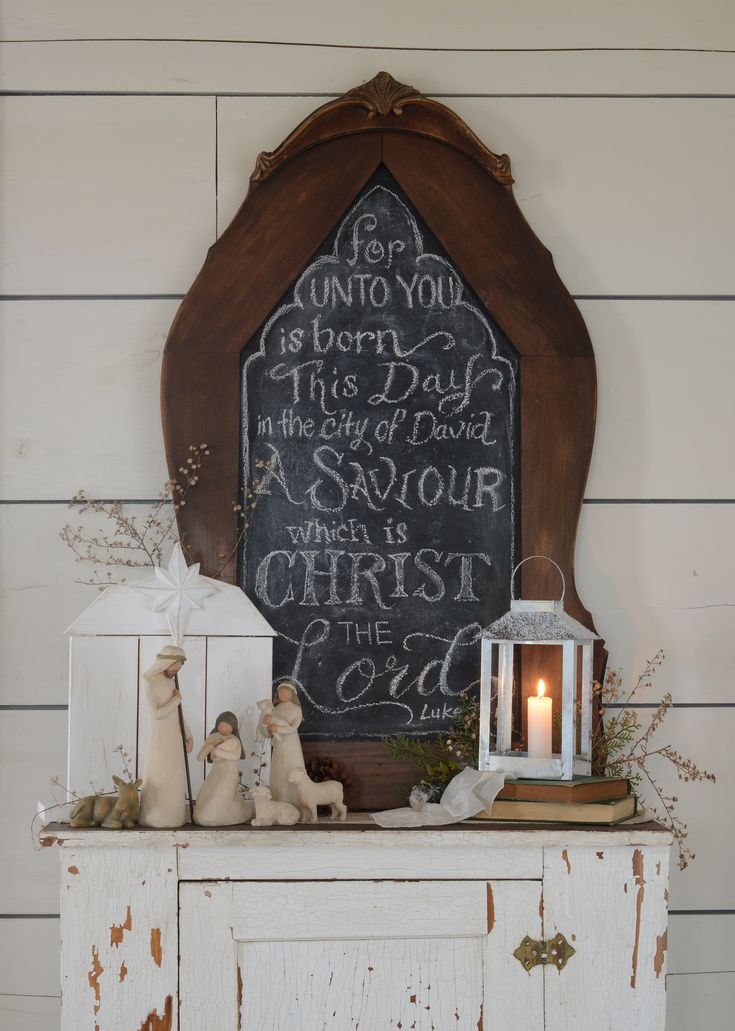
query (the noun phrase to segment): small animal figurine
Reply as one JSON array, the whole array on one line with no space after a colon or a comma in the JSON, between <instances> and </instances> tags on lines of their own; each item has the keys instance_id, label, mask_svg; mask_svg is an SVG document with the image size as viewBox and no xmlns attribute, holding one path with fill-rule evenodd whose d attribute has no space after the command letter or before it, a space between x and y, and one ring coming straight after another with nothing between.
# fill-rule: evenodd
<instances>
[{"instance_id":1,"label":"small animal figurine","mask_svg":"<svg viewBox=\"0 0 735 1031\"><path fill-rule=\"evenodd\" d=\"M251 822L251 826L271 826L275 823L279 825L293 825L299 822L299 812L297 808L289 803L273 801L270 789L264 785L260 785L251 789L251 794L255 804L255 817Z\"/></svg>"},{"instance_id":2,"label":"small animal figurine","mask_svg":"<svg viewBox=\"0 0 735 1031\"><path fill-rule=\"evenodd\" d=\"M142 778L128 784L116 775L112 776L118 792L118 797L93 795L84 797L77 802L71 814L70 821L72 827L84 827L101 826L107 829L130 829L138 823L139 803L138 789L142 783Z\"/></svg>"},{"instance_id":3,"label":"small animal figurine","mask_svg":"<svg viewBox=\"0 0 735 1031\"><path fill-rule=\"evenodd\" d=\"M263 729L267 727L272 739L279 745L282 741L282 737L278 730L286 730L285 724L281 723L273 717L274 703L269 699L265 699L258 702L257 706L261 713L261 716L258 722L256 732L256 741L263 740L266 736Z\"/></svg>"},{"instance_id":4,"label":"small animal figurine","mask_svg":"<svg viewBox=\"0 0 735 1031\"><path fill-rule=\"evenodd\" d=\"M317 805L330 805L331 809L330 820L346 821L347 810L343 800L344 794L344 787L339 781L329 780L316 783L309 778L305 768L296 768L289 773L288 778L289 782L295 786L300 809L302 822L317 822Z\"/></svg>"}]
</instances>

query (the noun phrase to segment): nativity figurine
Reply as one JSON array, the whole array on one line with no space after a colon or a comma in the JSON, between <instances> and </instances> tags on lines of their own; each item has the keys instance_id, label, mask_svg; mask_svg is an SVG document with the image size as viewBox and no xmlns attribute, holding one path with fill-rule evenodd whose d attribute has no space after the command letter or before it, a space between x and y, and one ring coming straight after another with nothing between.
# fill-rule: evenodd
<instances>
[{"instance_id":1,"label":"nativity figurine","mask_svg":"<svg viewBox=\"0 0 735 1031\"><path fill-rule=\"evenodd\" d=\"M147 737L140 804L139 824L146 827L171 828L183 826L187 821L187 788L186 759L179 718L181 696L174 679L186 660L184 650L169 644L162 648L151 667L144 674L145 702L148 714ZM184 724L187 752L192 752L193 740L189 727Z\"/></svg>"},{"instance_id":2,"label":"nativity figurine","mask_svg":"<svg viewBox=\"0 0 735 1031\"><path fill-rule=\"evenodd\" d=\"M271 738L272 746L270 785L273 799L280 802L287 802L298 807L296 785L289 782L289 775L292 770L306 767L298 734L298 729L303 720L303 715L295 684L288 680L283 680L277 687L275 701L271 710L270 703L259 703L260 714L258 732Z\"/></svg>"},{"instance_id":3,"label":"nativity figurine","mask_svg":"<svg viewBox=\"0 0 735 1031\"><path fill-rule=\"evenodd\" d=\"M289 783L295 786L301 817L301 822L317 823L317 809L319 805L331 807L330 819L345 822L347 814L347 810L344 804L344 787L339 781L329 780L318 782L311 781L305 768L296 768L291 771L288 776Z\"/></svg>"},{"instance_id":4,"label":"nativity figurine","mask_svg":"<svg viewBox=\"0 0 735 1031\"><path fill-rule=\"evenodd\" d=\"M240 788L238 762L246 756L239 734L238 719L232 711L224 711L218 715L213 729L207 737L197 756L198 761L205 761L211 766L197 798L194 813L194 822L199 825L212 827L237 825L248 822L254 814L254 804L245 799Z\"/></svg>"},{"instance_id":5,"label":"nativity figurine","mask_svg":"<svg viewBox=\"0 0 735 1031\"><path fill-rule=\"evenodd\" d=\"M131 783L123 781L120 777L113 775L113 781L117 790L117 797L110 795L94 795L83 797L77 801L71 813L70 820L71 826L76 828L98 826L108 829L130 829L137 824L139 812L139 800L138 789L143 781L139 779Z\"/></svg>"},{"instance_id":6,"label":"nativity figurine","mask_svg":"<svg viewBox=\"0 0 735 1031\"><path fill-rule=\"evenodd\" d=\"M273 801L271 790L265 785L259 785L251 789L255 807L255 816L252 821L252 827L272 826L274 824L290 826L299 822L300 814L296 806L286 802Z\"/></svg>"}]
</instances>

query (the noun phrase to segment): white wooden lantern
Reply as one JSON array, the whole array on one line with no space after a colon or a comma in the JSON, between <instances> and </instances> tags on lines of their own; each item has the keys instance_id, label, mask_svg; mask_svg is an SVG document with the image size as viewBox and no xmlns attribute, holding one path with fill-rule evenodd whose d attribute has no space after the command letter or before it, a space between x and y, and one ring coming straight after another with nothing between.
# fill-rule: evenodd
<instances>
[{"instance_id":1,"label":"white wooden lantern","mask_svg":"<svg viewBox=\"0 0 735 1031\"><path fill-rule=\"evenodd\" d=\"M511 577L511 609L482 632L479 770L503 770L519 778L571 780L574 775L589 775L591 771L592 681L593 642L599 638L595 634L565 612L563 605L565 586L563 574L558 565L550 559L562 578L562 596L560 600L515 600L512 581L523 562L546 556L530 556L517 565ZM562 648L562 701L561 754L538 756L512 749L512 724L514 685L514 658L516 649L525 645ZM491 718L492 672L497 648L497 722L495 748L491 748ZM576 700L581 699L580 753L576 753Z\"/></svg>"},{"instance_id":2,"label":"white wooden lantern","mask_svg":"<svg viewBox=\"0 0 735 1031\"><path fill-rule=\"evenodd\" d=\"M135 583L107 587L66 631L70 638L68 787L80 794L90 793L90 786L110 790L112 774L123 774L118 745L131 757L130 770L134 775L141 776L147 729L147 714L142 691L142 677L163 645L172 643L165 611L156 611ZM220 711L233 710L238 717L246 758L241 763L243 783L253 784L252 772L262 748L255 741L258 700L272 696L272 651L275 632L240 588L212 580L213 591L202 606L191 611L181 643L189 658L179 677L184 715L195 739L194 756ZM206 775L205 765L190 758L192 789L195 797Z\"/></svg>"}]
</instances>

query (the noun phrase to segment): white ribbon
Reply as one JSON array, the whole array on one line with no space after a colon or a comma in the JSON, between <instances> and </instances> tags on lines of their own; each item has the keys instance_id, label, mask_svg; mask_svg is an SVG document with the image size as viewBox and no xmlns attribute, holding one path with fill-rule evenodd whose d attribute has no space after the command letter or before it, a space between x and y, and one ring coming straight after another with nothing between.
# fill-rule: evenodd
<instances>
[{"instance_id":1,"label":"white ribbon","mask_svg":"<svg viewBox=\"0 0 735 1031\"><path fill-rule=\"evenodd\" d=\"M423 803L417 808L401 808L371 814L374 820L380 827L393 828L448 825L467 819L484 810L490 812L493 802L505 783L506 776L504 772L482 772L468 767L455 776L445 789L439 803Z\"/></svg>"}]
</instances>

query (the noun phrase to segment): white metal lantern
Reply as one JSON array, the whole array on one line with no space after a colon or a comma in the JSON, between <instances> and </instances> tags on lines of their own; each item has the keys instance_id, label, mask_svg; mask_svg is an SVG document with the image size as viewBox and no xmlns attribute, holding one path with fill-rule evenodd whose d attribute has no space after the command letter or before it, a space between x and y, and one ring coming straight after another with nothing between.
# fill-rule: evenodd
<instances>
[{"instance_id":1,"label":"white metal lantern","mask_svg":"<svg viewBox=\"0 0 735 1031\"><path fill-rule=\"evenodd\" d=\"M519 778L571 780L574 775L589 775L591 771L592 685L593 642L599 637L565 612L563 605L565 590L564 576L559 566L545 556L530 556L516 566L511 577L511 609L482 632L479 761L479 770L502 770ZM562 648L562 704L561 754L552 754L550 703L548 717L548 749L535 747L531 753L512 750L512 727L515 647L524 645L558 647ZM520 566L532 558L541 558L554 564L562 579L562 595L560 600L518 600L514 599L513 580ZM497 647L497 713L496 746L491 750L491 704L493 663ZM576 698L581 698L581 751L576 753Z\"/></svg>"}]
</instances>

